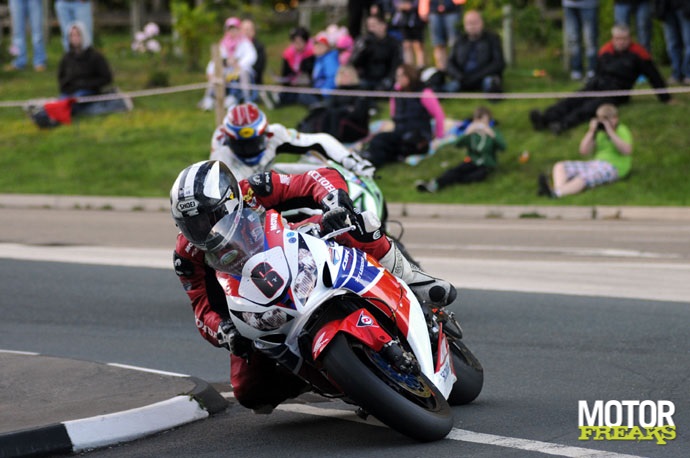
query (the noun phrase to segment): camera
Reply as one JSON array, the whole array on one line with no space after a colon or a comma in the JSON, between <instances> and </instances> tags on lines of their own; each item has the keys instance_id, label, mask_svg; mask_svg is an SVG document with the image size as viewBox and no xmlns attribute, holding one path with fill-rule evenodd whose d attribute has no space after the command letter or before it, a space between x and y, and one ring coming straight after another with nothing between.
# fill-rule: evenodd
<instances>
[{"instance_id":1,"label":"camera","mask_svg":"<svg viewBox=\"0 0 690 458\"><path fill-rule=\"evenodd\" d=\"M605 125L604 125L601 121L597 123L597 131L606 131Z\"/></svg>"}]
</instances>

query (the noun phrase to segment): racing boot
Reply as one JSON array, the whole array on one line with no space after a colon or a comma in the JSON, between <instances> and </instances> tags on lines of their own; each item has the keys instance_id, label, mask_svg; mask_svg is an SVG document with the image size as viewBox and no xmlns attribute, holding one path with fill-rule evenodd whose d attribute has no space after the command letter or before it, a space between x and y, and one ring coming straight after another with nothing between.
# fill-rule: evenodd
<instances>
[{"instance_id":1,"label":"racing boot","mask_svg":"<svg viewBox=\"0 0 690 458\"><path fill-rule=\"evenodd\" d=\"M427 306L432 309L441 308L453 302L457 296L457 292L454 286L444 280L436 278L426 273L407 259L394 240L390 240L391 248L379 261L382 265L397 277L401 279L408 285L419 301L423 306Z\"/></svg>"}]
</instances>

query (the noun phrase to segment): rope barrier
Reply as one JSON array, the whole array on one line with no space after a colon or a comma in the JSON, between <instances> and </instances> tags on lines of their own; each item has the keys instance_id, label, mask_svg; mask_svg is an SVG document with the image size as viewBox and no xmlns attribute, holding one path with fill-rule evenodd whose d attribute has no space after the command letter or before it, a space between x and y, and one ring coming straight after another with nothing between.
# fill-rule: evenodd
<instances>
[{"instance_id":1,"label":"rope barrier","mask_svg":"<svg viewBox=\"0 0 690 458\"><path fill-rule=\"evenodd\" d=\"M670 87L663 89L641 89L601 91L539 92L493 93L469 93L465 92L449 93L434 93L438 99L468 100L477 99L509 100L532 99L615 97L639 95L676 94L690 92L690 87ZM324 90L313 88L301 88L278 85L262 85L250 84L243 87L248 90L281 93L335 95L368 97L377 98L418 98L422 96L420 92L378 91L354 90ZM133 98L163 95L201 90L206 90L209 86L208 82L162 88L157 88L135 91L80 97L76 98L78 102L92 102L119 99L125 97ZM55 98L36 99L13 101L0 101L0 108L23 107L31 104L35 105L56 100ZM240 85L233 83L231 87L241 89Z\"/></svg>"}]
</instances>

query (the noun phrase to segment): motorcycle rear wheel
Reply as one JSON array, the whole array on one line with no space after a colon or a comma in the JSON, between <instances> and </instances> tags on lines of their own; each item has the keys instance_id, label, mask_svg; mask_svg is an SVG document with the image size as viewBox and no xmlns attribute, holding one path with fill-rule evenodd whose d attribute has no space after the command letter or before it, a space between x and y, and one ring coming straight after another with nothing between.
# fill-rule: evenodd
<instances>
[{"instance_id":1,"label":"motorcycle rear wheel","mask_svg":"<svg viewBox=\"0 0 690 458\"><path fill-rule=\"evenodd\" d=\"M417 375L403 374L391 367L383 357L354 339L343 334L338 334L328 346L323 355L323 364L329 376L351 399L366 411L393 429L407 436L422 442L427 442L443 439L453 427L454 419L450 407L444 397L427 377L422 374Z\"/></svg>"},{"instance_id":2,"label":"motorcycle rear wheel","mask_svg":"<svg viewBox=\"0 0 690 458\"><path fill-rule=\"evenodd\" d=\"M480 362L461 340L449 340L449 344L453 360L453 365L457 380L454 384L449 397L448 401L451 406L462 405L472 402L480 393L483 387L484 376L483 372L483 368Z\"/></svg>"}]
</instances>

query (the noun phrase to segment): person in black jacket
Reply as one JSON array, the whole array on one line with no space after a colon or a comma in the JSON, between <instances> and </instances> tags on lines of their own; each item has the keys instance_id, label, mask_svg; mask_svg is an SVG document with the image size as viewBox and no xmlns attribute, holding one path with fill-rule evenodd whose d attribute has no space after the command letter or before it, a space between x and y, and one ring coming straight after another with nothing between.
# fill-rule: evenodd
<instances>
[{"instance_id":1,"label":"person in black jacket","mask_svg":"<svg viewBox=\"0 0 690 458\"><path fill-rule=\"evenodd\" d=\"M366 137L369 133L369 110L372 106L369 98L355 95L332 95L322 103L310 109L309 114L300 123L296 129L301 132L312 133L327 133L344 143L353 143ZM338 70L336 77L336 90L357 90L359 82L356 70L350 65L343 65Z\"/></svg>"},{"instance_id":2,"label":"person in black jacket","mask_svg":"<svg viewBox=\"0 0 690 458\"><path fill-rule=\"evenodd\" d=\"M444 134L445 115L437 97L430 88L424 86L421 79L419 70L409 64L401 64L396 70L396 91L402 95L410 95L415 92L417 97L394 97L389 100L390 113L394 126L393 131L383 131L374 135L361 153L362 157L370 162L377 168L389 163L404 161L407 156L427 154L433 140L442 138ZM434 123L432 128L432 118Z\"/></svg>"},{"instance_id":3,"label":"person in black jacket","mask_svg":"<svg viewBox=\"0 0 690 458\"><path fill-rule=\"evenodd\" d=\"M395 79L395 73L398 66L402 61L402 50L400 42L387 34L387 24L382 14L371 14L366 21L368 33L355 41L352 54L349 62L357 69L360 80L360 87L367 90L382 90L387 91L392 89Z\"/></svg>"},{"instance_id":4,"label":"person in black jacket","mask_svg":"<svg viewBox=\"0 0 690 458\"><path fill-rule=\"evenodd\" d=\"M109 64L103 55L92 47L85 25L78 21L74 21L69 27L69 51L64 54L60 61L57 75L60 94L58 100L49 102L42 105L29 104L24 108L36 125L42 128L51 128L70 123L72 116L81 115L92 115L132 110L131 98L126 97L119 97L105 100L91 101L83 101L78 98L99 94L116 92L111 88L113 77Z\"/></svg>"},{"instance_id":5,"label":"person in black jacket","mask_svg":"<svg viewBox=\"0 0 690 458\"><path fill-rule=\"evenodd\" d=\"M110 67L104 56L92 47L85 26L79 22L73 22L69 29L69 49L60 60L58 72L58 81L61 98L82 96L98 94L107 86L112 84L113 78Z\"/></svg>"},{"instance_id":6,"label":"person in black jacket","mask_svg":"<svg viewBox=\"0 0 690 458\"><path fill-rule=\"evenodd\" d=\"M595 74L580 91L607 91L630 90L640 75L644 75L655 89L663 89L667 86L647 51L640 45L632 41L629 28L621 24L617 24L612 29L612 39L599 49ZM563 99L548 108L543 112L536 110L531 110L529 116L535 130L549 129L557 135L566 130L588 121L595 116L598 107L606 103L620 105L629 101L629 96L616 96L604 95L600 97L574 97ZM661 92L656 95L661 102L668 102L672 99L668 92Z\"/></svg>"},{"instance_id":7,"label":"person in black jacket","mask_svg":"<svg viewBox=\"0 0 690 458\"><path fill-rule=\"evenodd\" d=\"M109 64L104 55L91 46L89 36L83 23L76 21L69 28L70 49L62 58L59 64L58 77L61 99L92 95L116 93L117 91L113 86L113 75ZM93 101L77 101L72 107L72 115L94 115L126 111L132 110L132 101L128 96L105 100Z\"/></svg>"},{"instance_id":8,"label":"person in black jacket","mask_svg":"<svg viewBox=\"0 0 690 458\"><path fill-rule=\"evenodd\" d=\"M502 92L502 74L505 68L505 64L500 37L491 31L485 30L482 18L477 10L468 10L463 17L464 31L459 37L452 49L448 60L446 72L449 80L444 87L445 92L454 92L479 90L490 93Z\"/></svg>"}]
</instances>

